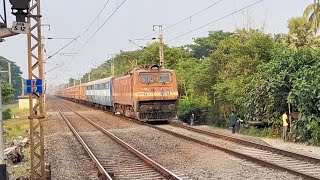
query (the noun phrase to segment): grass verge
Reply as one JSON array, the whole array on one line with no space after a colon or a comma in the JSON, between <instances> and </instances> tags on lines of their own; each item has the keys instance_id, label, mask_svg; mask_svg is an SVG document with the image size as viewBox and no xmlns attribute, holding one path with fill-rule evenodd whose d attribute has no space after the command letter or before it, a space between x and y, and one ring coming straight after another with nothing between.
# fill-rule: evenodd
<instances>
[{"instance_id":1,"label":"grass verge","mask_svg":"<svg viewBox=\"0 0 320 180\"><path fill-rule=\"evenodd\" d=\"M4 121L5 141L7 146L11 145L12 140L16 139L19 137L29 137L28 131L29 129L29 122L27 118L15 119L6 120ZM27 147L22 149L22 151L25 157L23 162L15 165L8 164L8 170L10 175L10 179L16 179L16 178L21 176L26 177L28 177L30 173L29 173L28 169L30 168L30 149L31 148ZM12 112L14 112L14 114L18 115L21 117L25 115L25 113L26 112L17 110L16 107L12 106Z\"/></svg>"},{"instance_id":2,"label":"grass verge","mask_svg":"<svg viewBox=\"0 0 320 180\"><path fill-rule=\"evenodd\" d=\"M252 127L248 127L246 128L242 128L240 132L240 134L251 136L258 137L262 137L275 138L279 138L281 134L281 130L280 130L277 128L258 128Z\"/></svg>"}]
</instances>

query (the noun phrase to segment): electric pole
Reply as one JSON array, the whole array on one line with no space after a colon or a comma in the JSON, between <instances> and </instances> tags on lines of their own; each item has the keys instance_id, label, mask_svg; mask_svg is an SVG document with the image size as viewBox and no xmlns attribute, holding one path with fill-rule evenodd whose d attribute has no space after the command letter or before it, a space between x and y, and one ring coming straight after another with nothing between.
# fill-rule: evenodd
<instances>
[{"instance_id":1,"label":"electric pole","mask_svg":"<svg viewBox=\"0 0 320 180\"><path fill-rule=\"evenodd\" d=\"M21 82L22 88L21 96L22 96L26 95L24 93L25 88L24 84L24 80L25 79L21 78Z\"/></svg>"},{"instance_id":2,"label":"electric pole","mask_svg":"<svg viewBox=\"0 0 320 180\"><path fill-rule=\"evenodd\" d=\"M114 55L116 54L109 54L108 56L112 57L111 58L111 74L113 78L115 74L115 70L114 59Z\"/></svg>"},{"instance_id":3,"label":"electric pole","mask_svg":"<svg viewBox=\"0 0 320 180\"><path fill-rule=\"evenodd\" d=\"M159 49L159 56L160 64L160 68L164 69L165 68L164 65L164 56L163 41L163 30L162 25L153 25L153 32L155 29L155 27L159 27L159 42L160 40Z\"/></svg>"},{"instance_id":4,"label":"electric pole","mask_svg":"<svg viewBox=\"0 0 320 180\"><path fill-rule=\"evenodd\" d=\"M11 68L11 64L12 63L8 62L8 71L0 71L0 73L8 73L8 82L11 86L12 84L12 77Z\"/></svg>"},{"instance_id":5,"label":"electric pole","mask_svg":"<svg viewBox=\"0 0 320 180\"><path fill-rule=\"evenodd\" d=\"M43 51L41 31L41 20L42 16L41 13L40 0L35 0L30 3L28 10L27 23L29 23L31 28L27 38L28 40L28 81L32 81L32 93L29 94L29 108L30 136L31 170L31 179L33 180L38 179L42 180L46 179L45 167L44 154L44 133L43 122L45 119L45 99L44 92L39 90L40 88L44 89L44 70ZM39 81L40 87L34 85ZM36 101L36 105L32 106L34 101Z\"/></svg>"},{"instance_id":6,"label":"electric pole","mask_svg":"<svg viewBox=\"0 0 320 180\"><path fill-rule=\"evenodd\" d=\"M12 85L12 81L11 68L11 64L9 61L8 66L9 80L9 84Z\"/></svg>"},{"instance_id":7,"label":"electric pole","mask_svg":"<svg viewBox=\"0 0 320 180\"><path fill-rule=\"evenodd\" d=\"M115 73L115 69L114 58L112 58L112 63L111 67L112 77L114 77Z\"/></svg>"}]
</instances>

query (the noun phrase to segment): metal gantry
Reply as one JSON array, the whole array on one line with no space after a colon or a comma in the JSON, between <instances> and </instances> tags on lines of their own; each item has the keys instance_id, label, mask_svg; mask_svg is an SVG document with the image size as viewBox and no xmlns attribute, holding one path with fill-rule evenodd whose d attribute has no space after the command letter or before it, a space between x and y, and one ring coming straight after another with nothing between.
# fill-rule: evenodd
<instances>
[{"instance_id":1,"label":"metal gantry","mask_svg":"<svg viewBox=\"0 0 320 180\"><path fill-rule=\"evenodd\" d=\"M31 176L32 180L36 179L40 179L42 180L46 179L44 155L44 136L43 121L45 120L44 93L33 93L29 95L29 109L30 131L30 136ZM30 31L28 34L28 79L41 79L44 83L44 74L43 51L42 45L41 26L41 21L40 0L36 0L31 2L27 22L30 23ZM34 107L34 101L36 102Z\"/></svg>"}]
</instances>

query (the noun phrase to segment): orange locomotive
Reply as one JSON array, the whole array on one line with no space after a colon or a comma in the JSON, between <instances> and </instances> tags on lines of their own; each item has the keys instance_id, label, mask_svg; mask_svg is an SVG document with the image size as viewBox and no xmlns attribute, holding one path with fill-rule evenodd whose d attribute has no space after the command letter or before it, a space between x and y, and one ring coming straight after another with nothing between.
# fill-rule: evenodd
<instances>
[{"instance_id":1,"label":"orange locomotive","mask_svg":"<svg viewBox=\"0 0 320 180\"><path fill-rule=\"evenodd\" d=\"M136 68L129 73L125 75L94 81L76 86L67 88L57 92L56 95L74 101L90 105L94 105L97 107L104 107L108 109L113 109L114 113L120 114L143 121L165 121L176 118L178 104L178 91L176 74L173 70L163 69L156 65L149 67Z\"/></svg>"},{"instance_id":2,"label":"orange locomotive","mask_svg":"<svg viewBox=\"0 0 320 180\"><path fill-rule=\"evenodd\" d=\"M156 65L153 66L135 69L126 75L113 78L112 82L113 86L113 108L115 113L119 113L128 117L136 118L141 121L166 121L175 118L178 105L178 91L176 74L173 70L163 69Z\"/></svg>"}]
</instances>

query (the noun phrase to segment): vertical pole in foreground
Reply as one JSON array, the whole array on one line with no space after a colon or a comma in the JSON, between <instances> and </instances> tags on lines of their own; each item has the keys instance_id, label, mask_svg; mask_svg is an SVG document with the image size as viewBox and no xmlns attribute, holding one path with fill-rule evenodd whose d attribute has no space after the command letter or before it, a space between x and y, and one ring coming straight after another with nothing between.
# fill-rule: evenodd
<instances>
[{"instance_id":1,"label":"vertical pole in foreground","mask_svg":"<svg viewBox=\"0 0 320 180\"><path fill-rule=\"evenodd\" d=\"M4 133L3 128L2 111L2 100L1 81L0 83L0 180L6 180L7 178L6 161L5 163L4 156L4 139L3 137Z\"/></svg>"},{"instance_id":2,"label":"vertical pole in foreground","mask_svg":"<svg viewBox=\"0 0 320 180\"><path fill-rule=\"evenodd\" d=\"M7 21L6 8L6 4L5 0L3 0L4 16L4 23L7 28Z\"/></svg>"},{"instance_id":3,"label":"vertical pole in foreground","mask_svg":"<svg viewBox=\"0 0 320 180\"><path fill-rule=\"evenodd\" d=\"M35 93L35 92L29 95L29 111L30 133L30 139L31 173L31 179L33 180L37 179L44 180L45 178L44 146L44 137L43 122L45 118L44 93ZM42 79L43 84L45 82L44 77L44 68L42 48L41 27L41 21L40 0L34 0L30 5L29 14L27 19L30 24L30 31L28 35L28 79ZM33 105L35 100L35 106Z\"/></svg>"},{"instance_id":4,"label":"vertical pole in foreground","mask_svg":"<svg viewBox=\"0 0 320 180\"><path fill-rule=\"evenodd\" d=\"M289 119L288 117L289 121L290 124L289 125L289 132L293 131L292 130L292 124L291 113L291 109L290 102L288 102L288 111L289 109L288 115Z\"/></svg>"},{"instance_id":5,"label":"vertical pole in foreground","mask_svg":"<svg viewBox=\"0 0 320 180\"><path fill-rule=\"evenodd\" d=\"M9 61L8 66L9 80L9 84L12 85L12 79L11 68L11 64Z\"/></svg>"}]
</instances>

